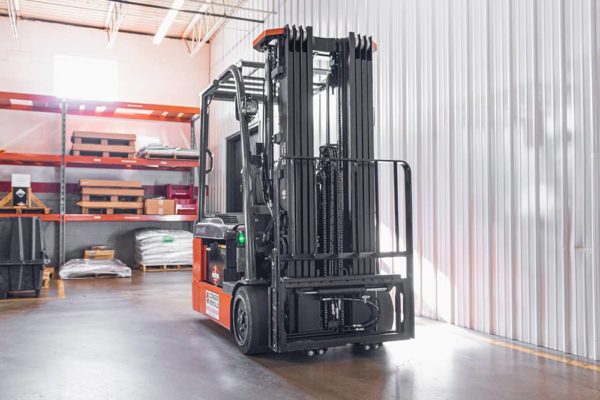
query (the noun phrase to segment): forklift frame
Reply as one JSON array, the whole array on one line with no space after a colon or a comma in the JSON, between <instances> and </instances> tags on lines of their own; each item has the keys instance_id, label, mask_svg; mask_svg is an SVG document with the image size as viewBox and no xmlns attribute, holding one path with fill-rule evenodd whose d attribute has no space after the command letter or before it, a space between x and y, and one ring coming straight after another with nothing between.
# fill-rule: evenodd
<instances>
[{"instance_id":1,"label":"forklift frame","mask_svg":"<svg viewBox=\"0 0 600 400\"><path fill-rule=\"evenodd\" d=\"M210 169L204 161L199 166L199 205L195 231L194 282L194 309L207 314L201 298L209 291L217 292L228 309L210 317L233 331L233 297L241 286L255 286L267 289L268 309L268 347L275 352L316 349L353 343L364 344L414 338L412 191L411 170L406 161L374 159L372 54L377 48L373 39L351 33L348 38L336 39L313 37L311 28L286 27L264 31L253 43L255 49L266 53L265 63L243 61L226 69L202 94L200 152L210 157ZM212 170L213 156L208 147L210 104L214 100L234 102L240 126L242 157L243 222L221 229L229 232L243 226L246 239L242 257L238 256L240 279L223 283L223 288L211 288L206 281L206 241L226 238L228 232L219 237L208 235L205 221L220 221L206 216L206 174ZM303 318L299 311L291 318L291 297L317 296L323 301L336 296L365 296L384 291L394 295L394 328L384 332L323 332L311 334L290 332L290 326ZM330 144L329 90L338 89L338 143L324 149L336 154L314 156L312 107L314 94L327 90L327 143ZM393 251L380 252L379 176L383 165L393 170L394 231ZM258 112L258 103L262 104L262 143L253 155L250 148L249 125ZM406 276L379 273L379 259L405 257ZM322 189L328 203L319 204L318 175L324 167L337 171L331 181L332 192ZM405 250L400 250L399 179L400 168L404 174ZM333 66L329 72L313 66L313 59L316 55L329 57ZM274 133L274 108L279 107L280 132ZM265 240L272 244L272 250L257 261L257 250L265 252ZM261 216L271 220L267 226L256 226ZM325 81L313 81L314 75L327 77ZM279 145L279 155L275 155L274 144ZM262 204L255 199L262 196Z\"/></svg>"}]
</instances>

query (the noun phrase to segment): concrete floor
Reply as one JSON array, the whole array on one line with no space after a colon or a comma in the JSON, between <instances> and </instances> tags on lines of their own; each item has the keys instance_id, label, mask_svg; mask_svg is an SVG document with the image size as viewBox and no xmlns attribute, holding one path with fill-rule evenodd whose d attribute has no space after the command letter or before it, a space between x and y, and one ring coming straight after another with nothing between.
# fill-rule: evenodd
<instances>
[{"instance_id":1,"label":"concrete floor","mask_svg":"<svg viewBox=\"0 0 600 400\"><path fill-rule=\"evenodd\" d=\"M521 345L512 344L440 323L423 320L418 321L416 341L387 343L383 348L369 354L353 354L350 348L331 349L325 356L309 359L299 354L246 357L239 353L228 333L192 311L190 301L190 273L185 272L135 274L132 279L113 279L68 281L56 283L41 299L12 299L0 302L0 399L78 399L267 399L275 398L298 399L322 398L333 399L515 399L600 399L600 365Z\"/></svg>"}]
</instances>

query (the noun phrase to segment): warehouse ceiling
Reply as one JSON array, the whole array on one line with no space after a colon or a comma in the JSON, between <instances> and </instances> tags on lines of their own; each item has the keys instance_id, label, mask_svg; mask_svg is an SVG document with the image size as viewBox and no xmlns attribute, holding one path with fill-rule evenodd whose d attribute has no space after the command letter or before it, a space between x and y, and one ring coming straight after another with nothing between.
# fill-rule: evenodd
<instances>
[{"instance_id":1,"label":"warehouse ceiling","mask_svg":"<svg viewBox=\"0 0 600 400\"><path fill-rule=\"evenodd\" d=\"M115 1L101 0L0 0L0 15L10 19L13 36L18 39L18 24L20 20L31 20L66 24L107 30L107 44L110 48L117 39L119 32L135 33L154 36L154 43L159 45L164 37L175 38L184 40L190 53L195 53L230 19L246 21L253 23L262 23L273 11L246 7L246 0L119 0Z\"/></svg>"}]
</instances>

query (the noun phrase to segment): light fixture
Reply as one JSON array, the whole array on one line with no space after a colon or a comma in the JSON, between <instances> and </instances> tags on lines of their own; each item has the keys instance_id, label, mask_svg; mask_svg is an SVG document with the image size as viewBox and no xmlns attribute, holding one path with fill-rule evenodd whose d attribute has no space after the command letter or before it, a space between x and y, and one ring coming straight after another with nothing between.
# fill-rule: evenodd
<instances>
[{"instance_id":1,"label":"light fixture","mask_svg":"<svg viewBox=\"0 0 600 400\"><path fill-rule=\"evenodd\" d=\"M237 243L237 244L239 247L243 247L246 243L246 237L244 231L238 231L236 239Z\"/></svg>"},{"instance_id":2,"label":"light fixture","mask_svg":"<svg viewBox=\"0 0 600 400\"><path fill-rule=\"evenodd\" d=\"M184 0L174 0L170 8L171 8L167 13L159 28L154 37L153 42L155 45L159 45L163 40L174 21L179 11L183 5Z\"/></svg>"}]
</instances>

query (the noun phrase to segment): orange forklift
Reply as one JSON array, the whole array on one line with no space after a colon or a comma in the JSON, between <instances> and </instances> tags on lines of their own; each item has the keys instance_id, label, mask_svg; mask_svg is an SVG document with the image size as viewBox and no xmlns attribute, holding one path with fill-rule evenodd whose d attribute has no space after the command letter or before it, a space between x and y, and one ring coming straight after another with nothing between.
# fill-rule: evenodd
<instances>
[{"instance_id":1,"label":"orange forklift","mask_svg":"<svg viewBox=\"0 0 600 400\"><path fill-rule=\"evenodd\" d=\"M231 331L242 354L303 351L311 356L325 353L329 347L353 345L365 350L378 348L383 342L414 338L413 253L411 191L411 169L405 161L374 158L373 59L377 46L371 38L351 33L345 38L325 38L313 36L312 27L287 26L265 31L254 40L253 47L264 54L264 63L243 61L226 69L202 94L201 115L200 154L207 154L207 162L199 166L199 206L194 231L193 309ZM208 148L210 107L215 102L233 103L239 126L237 151L227 152L228 173L224 183L228 199L239 202L239 208L232 207L208 213L206 202L206 175L211 172L214 157ZM401 265L401 273L388 273L392 262Z\"/></svg>"}]
</instances>

